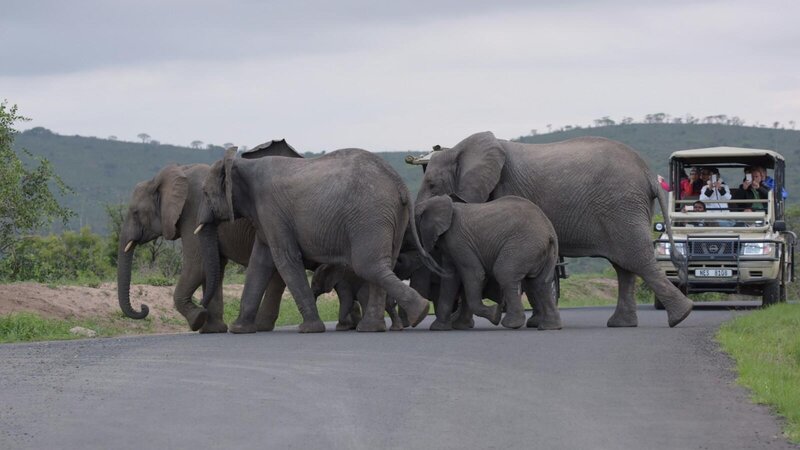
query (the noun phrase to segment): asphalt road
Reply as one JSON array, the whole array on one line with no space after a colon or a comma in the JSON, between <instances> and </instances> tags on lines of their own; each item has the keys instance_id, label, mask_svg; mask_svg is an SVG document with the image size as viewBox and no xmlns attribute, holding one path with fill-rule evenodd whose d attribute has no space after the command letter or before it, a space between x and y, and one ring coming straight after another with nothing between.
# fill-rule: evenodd
<instances>
[{"instance_id":1,"label":"asphalt road","mask_svg":"<svg viewBox=\"0 0 800 450\"><path fill-rule=\"evenodd\" d=\"M420 329L374 334L329 331L323 334L301 335L289 329L251 335L173 335L0 346L0 449L117 449L284 448L307 449L459 448L626 449L796 449L781 437L779 421L764 407L750 404L747 392L733 383L732 362L718 352L712 336L720 323L742 312L723 310L697 310L676 329L667 328L666 313L643 305L638 329L606 329L610 308L562 309L563 331L504 330L480 320L473 331L429 332L425 321Z\"/></svg>"}]
</instances>

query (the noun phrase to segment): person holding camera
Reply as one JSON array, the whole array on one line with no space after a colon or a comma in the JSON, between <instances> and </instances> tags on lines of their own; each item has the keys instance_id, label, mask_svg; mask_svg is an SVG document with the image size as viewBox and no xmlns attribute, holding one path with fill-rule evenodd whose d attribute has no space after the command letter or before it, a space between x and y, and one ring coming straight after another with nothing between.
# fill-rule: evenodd
<instances>
[{"instance_id":1,"label":"person holding camera","mask_svg":"<svg viewBox=\"0 0 800 450\"><path fill-rule=\"evenodd\" d=\"M731 193L719 174L719 170L713 167L707 169L710 175L706 184L701 190L699 200L705 203L706 209L712 211L727 210L728 208L727 202L723 202L722 200L731 200Z\"/></svg>"},{"instance_id":2,"label":"person holding camera","mask_svg":"<svg viewBox=\"0 0 800 450\"><path fill-rule=\"evenodd\" d=\"M754 167L748 167L744 169L745 177L734 198L736 200L764 200L768 198L768 193L769 189L764 183L764 177L762 169ZM767 205L763 203L740 203L736 205L736 209L740 211L761 211L765 210Z\"/></svg>"}]
</instances>

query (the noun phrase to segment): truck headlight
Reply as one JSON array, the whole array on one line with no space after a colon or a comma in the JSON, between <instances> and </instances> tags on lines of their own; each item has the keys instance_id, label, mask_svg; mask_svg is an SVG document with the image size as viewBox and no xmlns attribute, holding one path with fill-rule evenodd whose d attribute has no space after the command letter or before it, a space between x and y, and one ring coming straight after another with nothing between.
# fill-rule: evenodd
<instances>
[{"instance_id":1,"label":"truck headlight","mask_svg":"<svg viewBox=\"0 0 800 450\"><path fill-rule=\"evenodd\" d=\"M769 255L773 253L775 248L775 243L749 242L751 243L742 243L740 249L740 255L747 256L752 256Z\"/></svg>"},{"instance_id":2,"label":"truck headlight","mask_svg":"<svg viewBox=\"0 0 800 450\"><path fill-rule=\"evenodd\" d=\"M666 242L658 242L656 246L656 251L659 256L670 256L671 247L670 243ZM686 243L681 242L677 242L675 245L676 251L681 255L686 255Z\"/></svg>"}]
</instances>

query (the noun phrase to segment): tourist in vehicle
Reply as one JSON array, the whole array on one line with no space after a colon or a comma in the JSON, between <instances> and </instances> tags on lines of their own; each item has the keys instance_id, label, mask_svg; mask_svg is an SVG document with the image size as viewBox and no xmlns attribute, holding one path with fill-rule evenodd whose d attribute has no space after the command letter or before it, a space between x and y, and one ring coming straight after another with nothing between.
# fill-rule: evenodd
<instances>
[{"instance_id":1,"label":"tourist in vehicle","mask_svg":"<svg viewBox=\"0 0 800 450\"><path fill-rule=\"evenodd\" d=\"M775 190L775 180L768 175L766 169L760 166L753 166L753 169L759 170L761 172L763 181L762 184L765 185L768 190ZM784 187L781 187L781 195L784 200L788 197L788 194Z\"/></svg>"},{"instance_id":2,"label":"tourist in vehicle","mask_svg":"<svg viewBox=\"0 0 800 450\"><path fill-rule=\"evenodd\" d=\"M704 202L707 210L713 211L728 210L728 205L726 201L731 199L731 193L727 186L719 175L719 170L712 167L704 170L701 174L708 170L709 176L707 182L700 192L699 200Z\"/></svg>"},{"instance_id":3,"label":"tourist in vehicle","mask_svg":"<svg viewBox=\"0 0 800 450\"><path fill-rule=\"evenodd\" d=\"M711 170L708 168L698 168L699 171L698 176L692 183L692 188L694 195L699 195L703 189L709 181L711 176Z\"/></svg>"},{"instance_id":4,"label":"tourist in vehicle","mask_svg":"<svg viewBox=\"0 0 800 450\"><path fill-rule=\"evenodd\" d=\"M695 185L699 178L698 168L692 167L689 172L688 177L681 177L681 193L682 197L695 196L700 194L700 189L695 190ZM683 173L685 176L685 169Z\"/></svg>"},{"instance_id":5,"label":"tourist in vehicle","mask_svg":"<svg viewBox=\"0 0 800 450\"><path fill-rule=\"evenodd\" d=\"M758 167L748 167L744 169L745 177L742 182L733 199L738 200L767 200L769 188L764 183L763 169ZM740 211L763 211L768 206L764 203L756 203L741 203L735 204L735 210Z\"/></svg>"}]
</instances>

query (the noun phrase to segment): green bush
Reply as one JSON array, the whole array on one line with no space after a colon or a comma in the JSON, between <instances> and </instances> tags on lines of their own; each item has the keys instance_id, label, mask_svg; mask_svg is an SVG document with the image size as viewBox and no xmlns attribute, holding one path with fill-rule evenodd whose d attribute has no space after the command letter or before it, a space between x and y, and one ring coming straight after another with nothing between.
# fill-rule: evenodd
<instances>
[{"instance_id":1,"label":"green bush","mask_svg":"<svg viewBox=\"0 0 800 450\"><path fill-rule=\"evenodd\" d=\"M85 280L91 283L96 283L110 276L112 269L104 255L104 240L101 236L92 233L88 227L84 227L79 232L67 231L60 235L38 236L28 236L17 241L0 263L0 279L7 281L25 281L52 282L62 280Z\"/></svg>"}]
</instances>

